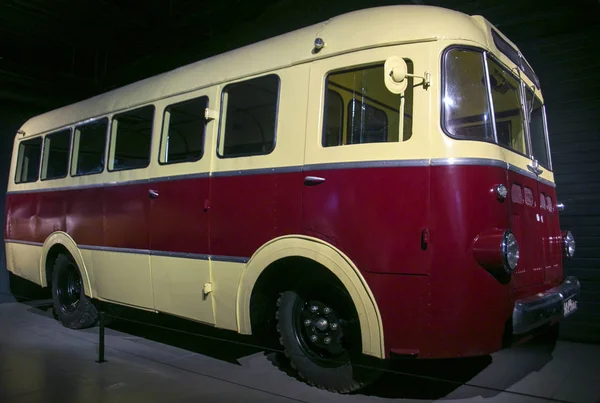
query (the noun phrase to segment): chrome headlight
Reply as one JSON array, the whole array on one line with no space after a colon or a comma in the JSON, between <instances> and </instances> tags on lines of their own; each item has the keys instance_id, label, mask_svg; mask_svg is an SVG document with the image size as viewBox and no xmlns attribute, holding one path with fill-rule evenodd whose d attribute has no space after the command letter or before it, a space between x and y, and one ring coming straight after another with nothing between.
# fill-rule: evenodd
<instances>
[{"instance_id":1,"label":"chrome headlight","mask_svg":"<svg viewBox=\"0 0 600 403\"><path fill-rule=\"evenodd\" d=\"M509 273L512 273L515 269L518 263L519 257L519 247L516 239L514 235L511 231L505 231L504 234L501 246L503 261L505 270Z\"/></svg>"},{"instance_id":2,"label":"chrome headlight","mask_svg":"<svg viewBox=\"0 0 600 403\"><path fill-rule=\"evenodd\" d=\"M564 247L564 252L567 257L570 258L574 256L576 245L574 237L570 231L565 231L567 232L563 235Z\"/></svg>"}]
</instances>

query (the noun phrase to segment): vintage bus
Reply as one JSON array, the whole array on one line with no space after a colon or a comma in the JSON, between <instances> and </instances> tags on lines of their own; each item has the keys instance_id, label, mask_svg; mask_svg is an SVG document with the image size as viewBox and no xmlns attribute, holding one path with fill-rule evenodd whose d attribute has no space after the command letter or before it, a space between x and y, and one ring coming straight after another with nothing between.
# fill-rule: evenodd
<instances>
[{"instance_id":1,"label":"vintage bus","mask_svg":"<svg viewBox=\"0 0 600 403\"><path fill-rule=\"evenodd\" d=\"M338 392L351 392L370 382L369 360L379 363L393 357L439 358L486 355L525 337L556 331L559 322L578 308L579 280L563 275L563 259L573 255L576 245L571 233L561 228L549 145L544 102L538 78L517 47L484 18L430 6L400 5L359 10L283 35L215 56L35 117L25 122L15 137L7 196L5 239L8 269L14 274L51 289L57 317L69 329L95 325L100 305L106 302L174 315L243 334L273 334L301 378L312 385Z\"/></svg>"}]
</instances>

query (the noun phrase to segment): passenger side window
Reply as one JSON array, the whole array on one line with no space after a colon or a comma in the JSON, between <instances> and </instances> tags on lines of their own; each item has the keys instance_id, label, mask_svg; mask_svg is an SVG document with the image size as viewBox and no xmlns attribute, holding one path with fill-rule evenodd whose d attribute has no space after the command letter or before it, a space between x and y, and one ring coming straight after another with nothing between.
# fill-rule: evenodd
<instances>
[{"instance_id":1,"label":"passenger side window","mask_svg":"<svg viewBox=\"0 0 600 403\"><path fill-rule=\"evenodd\" d=\"M105 118L83 125L76 127L75 132L74 143L73 176L99 173L103 171L104 165L108 120Z\"/></svg>"},{"instance_id":2,"label":"passenger side window","mask_svg":"<svg viewBox=\"0 0 600 403\"><path fill-rule=\"evenodd\" d=\"M224 88L222 96L222 123L218 156L223 157L235 157L268 154L274 150L277 116L277 110L279 94L279 77L275 75L269 75L229 85Z\"/></svg>"},{"instance_id":3,"label":"passenger side window","mask_svg":"<svg viewBox=\"0 0 600 403\"><path fill-rule=\"evenodd\" d=\"M371 143L378 142L384 142L388 141L388 120L386 112L381 109L369 104L353 99L348 105L348 120L349 144Z\"/></svg>"},{"instance_id":4,"label":"passenger side window","mask_svg":"<svg viewBox=\"0 0 600 403\"><path fill-rule=\"evenodd\" d=\"M343 120L344 114L344 103L341 95L337 92L331 89L327 89L325 103L326 107L325 132L323 136L323 146L328 147L342 144L343 138L343 132L344 124Z\"/></svg>"},{"instance_id":5,"label":"passenger side window","mask_svg":"<svg viewBox=\"0 0 600 403\"><path fill-rule=\"evenodd\" d=\"M116 115L113 118L111 130L111 146L109 171L113 171L143 168L149 166L154 113L155 107L151 105Z\"/></svg>"},{"instance_id":6,"label":"passenger side window","mask_svg":"<svg viewBox=\"0 0 600 403\"><path fill-rule=\"evenodd\" d=\"M164 114L161 144L161 152L159 160L160 164L171 164L183 162L193 162L201 159L204 151L205 133L205 127L206 123L205 114L205 110L208 106L208 98L204 96L171 105L166 108Z\"/></svg>"},{"instance_id":7,"label":"passenger side window","mask_svg":"<svg viewBox=\"0 0 600 403\"><path fill-rule=\"evenodd\" d=\"M412 119L413 81L410 77L407 88L403 94L392 94L385 85L383 73L383 64L331 73L326 77L326 89L324 123L324 130L322 141L324 147L383 142L395 142L408 140L412 134ZM412 62L406 61L410 72L412 72ZM347 115L345 122L343 116L345 110Z\"/></svg>"},{"instance_id":8,"label":"passenger side window","mask_svg":"<svg viewBox=\"0 0 600 403\"><path fill-rule=\"evenodd\" d=\"M42 145L42 137L37 137L29 140L21 141L19 145L15 183L22 183L35 182L38 178Z\"/></svg>"},{"instance_id":9,"label":"passenger side window","mask_svg":"<svg viewBox=\"0 0 600 403\"><path fill-rule=\"evenodd\" d=\"M50 134L45 137L44 146L44 151L42 169L42 180L57 179L66 177L68 173L68 167L71 144L71 129L68 129Z\"/></svg>"}]
</instances>

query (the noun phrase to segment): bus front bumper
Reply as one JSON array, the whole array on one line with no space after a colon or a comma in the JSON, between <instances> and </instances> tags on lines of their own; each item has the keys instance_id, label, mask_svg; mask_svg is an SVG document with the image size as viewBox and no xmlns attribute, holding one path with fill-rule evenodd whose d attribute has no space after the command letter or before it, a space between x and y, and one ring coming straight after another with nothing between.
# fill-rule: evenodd
<instances>
[{"instance_id":1,"label":"bus front bumper","mask_svg":"<svg viewBox=\"0 0 600 403\"><path fill-rule=\"evenodd\" d=\"M580 289L580 283L576 277L569 276L559 285L546 291L527 298L516 301L513 311L512 321L513 323L513 334L517 335L526 333L536 328L554 320L558 320L570 315L577 310L577 299Z\"/></svg>"}]
</instances>

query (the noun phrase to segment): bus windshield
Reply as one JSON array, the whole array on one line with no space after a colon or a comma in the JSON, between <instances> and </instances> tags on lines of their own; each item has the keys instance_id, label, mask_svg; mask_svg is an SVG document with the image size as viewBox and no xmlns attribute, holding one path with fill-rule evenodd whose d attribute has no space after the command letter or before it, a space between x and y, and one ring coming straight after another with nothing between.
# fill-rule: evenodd
<instances>
[{"instance_id":1,"label":"bus windshield","mask_svg":"<svg viewBox=\"0 0 600 403\"><path fill-rule=\"evenodd\" d=\"M444 86L442 116L444 129L450 136L458 139L475 140L492 142L519 154L537 159L540 164L550 170L550 159L548 149L544 108L541 102L529 88L524 96L522 81L516 74L482 51L460 48L455 48L446 52L444 63ZM531 142L527 137L528 130L531 137Z\"/></svg>"}]
</instances>

